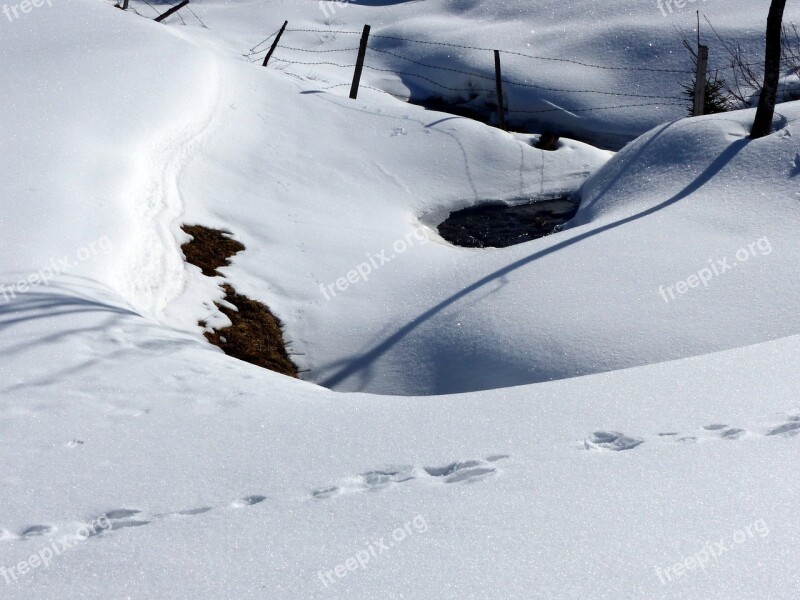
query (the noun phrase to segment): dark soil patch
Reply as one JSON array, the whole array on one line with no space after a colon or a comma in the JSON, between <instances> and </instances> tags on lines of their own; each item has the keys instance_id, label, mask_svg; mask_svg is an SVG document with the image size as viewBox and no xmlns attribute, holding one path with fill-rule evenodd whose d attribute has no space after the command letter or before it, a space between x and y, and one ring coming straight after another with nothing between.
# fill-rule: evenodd
<instances>
[{"instance_id":1,"label":"dark soil patch","mask_svg":"<svg viewBox=\"0 0 800 600\"><path fill-rule=\"evenodd\" d=\"M230 265L228 258L245 249L244 245L230 237L231 233L225 230L213 229L198 225L182 225L181 229L193 238L181 246L186 261L200 268L204 275L211 277L221 275L216 269Z\"/></svg>"},{"instance_id":2,"label":"dark soil patch","mask_svg":"<svg viewBox=\"0 0 800 600\"><path fill-rule=\"evenodd\" d=\"M221 286L225 292L225 302L233 305L236 310L217 302L218 309L230 319L232 325L218 330L205 331L204 335L208 341L222 349L227 355L291 377L298 377L298 368L291 360L286 350L281 321L262 303L240 294L227 282ZM184 225L181 229L193 238L181 247L188 263L199 267L206 276L220 276L216 269L229 264L228 258L245 249L244 245L230 237L230 232L194 225ZM206 329L207 323L200 320L199 325Z\"/></svg>"},{"instance_id":3,"label":"dark soil patch","mask_svg":"<svg viewBox=\"0 0 800 600\"><path fill-rule=\"evenodd\" d=\"M539 140L535 146L536 148L547 151L555 151L558 149L560 136L557 135L550 131L544 131L541 135Z\"/></svg>"},{"instance_id":4,"label":"dark soil patch","mask_svg":"<svg viewBox=\"0 0 800 600\"><path fill-rule=\"evenodd\" d=\"M409 103L424 107L425 109L443 112L483 122L488 121L488 113L482 112L472 107L448 101L441 97L430 97L422 99L410 99Z\"/></svg>"},{"instance_id":5,"label":"dark soil patch","mask_svg":"<svg viewBox=\"0 0 800 600\"><path fill-rule=\"evenodd\" d=\"M282 330L282 324L278 318L274 316L266 305L238 293L228 284L222 284L226 294L224 300L238 308L235 311L218 303L219 310L231 320L232 325L219 330L208 331L203 334L211 343L219 347L227 354L236 358L291 377L298 377L298 369L289 357L286 350ZM206 323L200 322L201 326L205 327Z\"/></svg>"},{"instance_id":6,"label":"dark soil patch","mask_svg":"<svg viewBox=\"0 0 800 600\"><path fill-rule=\"evenodd\" d=\"M473 248L496 247L505 247L543 237L554 232L558 226L572 219L577 211L579 203L569 198L558 198L513 206L499 203L486 204L453 212L438 228L440 235L445 239L455 245Z\"/></svg>"}]
</instances>

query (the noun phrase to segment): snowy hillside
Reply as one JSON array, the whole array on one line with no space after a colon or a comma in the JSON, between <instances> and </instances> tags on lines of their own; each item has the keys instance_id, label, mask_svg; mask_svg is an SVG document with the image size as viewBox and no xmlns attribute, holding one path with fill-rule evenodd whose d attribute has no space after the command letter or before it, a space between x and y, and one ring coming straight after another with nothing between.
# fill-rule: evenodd
<instances>
[{"instance_id":1,"label":"snowy hillside","mask_svg":"<svg viewBox=\"0 0 800 600\"><path fill-rule=\"evenodd\" d=\"M159 24L150 19L170 6L132 1L126 12L98 0L42 0L4 10L0 48L6 66L0 139L3 211L0 262L0 373L0 598L302 599L795 598L800 587L796 472L799 437L800 282L800 101L779 104L773 135L750 141L751 110L687 119L680 86L691 80L692 63L681 41L695 34L695 7L703 10L718 32L759 57L768 2L655 3L496 0L196 1ZM562 195L581 200L577 216L556 234L505 248L457 248L436 230L451 211L497 201L513 205ZM299 380L227 356L203 336L228 326L222 284L267 305L282 322ZM185 224L224 229L244 247L213 275L187 262ZM501 50L509 116L521 134L406 102L436 101L496 118L492 48ZM347 96L364 24L373 26L358 100ZM564 135L553 153L535 147L545 129ZM260 63L284 20L290 23L266 69ZM785 21L799 20L800 8L791 5Z\"/></svg>"}]
</instances>

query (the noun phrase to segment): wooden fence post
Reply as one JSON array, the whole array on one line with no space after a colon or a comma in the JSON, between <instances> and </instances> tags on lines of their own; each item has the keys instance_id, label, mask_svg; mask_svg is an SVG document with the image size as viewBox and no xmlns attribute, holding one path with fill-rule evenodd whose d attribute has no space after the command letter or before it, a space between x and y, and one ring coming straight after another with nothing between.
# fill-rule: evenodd
<instances>
[{"instance_id":1,"label":"wooden fence post","mask_svg":"<svg viewBox=\"0 0 800 600\"><path fill-rule=\"evenodd\" d=\"M164 13L158 16L154 19L156 22L160 22L173 14L185 6L189 4L189 0L184 0Z\"/></svg>"},{"instance_id":2,"label":"wooden fence post","mask_svg":"<svg viewBox=\"0 0 800 600\"><path fill-rule=\"evenodd\" d=\"M266 55L262 66L265 67L267 66L268 62L275 50L288 24L288 19L283 25L279 31L270 49Z\"/></svg>"},{"instance_id":3,"label":"wooden fence post","mask_svg":"<svg viewBox=\"0 0 800 600\"><path fill-rule=\"evenodd\" d=\"M504 105L503 95L502 78L500 56L500 51L494 50L496 78L497 100L498 108L499 124L501 129L506 130L505 112Z\"/></svg>"},{"instance_id":4,"label":"wooden fence post","mask_svg":"<svg viewBox=\"0 0 800 600\"><path fill-rule=\"evenodd\" d=\"M700 116L704 114L704 110L706 90L709 50L707 46L703 45L698 46L697 68L694 93L693 116Z\"/></svg>"},{"instance_id":5,"label":"wooden fence post","mask_svg":"<svg viewBox=\"0 0 800 600\"><path fill-rule=\"evenodd\" d=\"M362 34L355 70L350 93L350 99L356 99L358 92L367 46L370 32L370 25L365 25Z\"/></svg>"}]
</instances>

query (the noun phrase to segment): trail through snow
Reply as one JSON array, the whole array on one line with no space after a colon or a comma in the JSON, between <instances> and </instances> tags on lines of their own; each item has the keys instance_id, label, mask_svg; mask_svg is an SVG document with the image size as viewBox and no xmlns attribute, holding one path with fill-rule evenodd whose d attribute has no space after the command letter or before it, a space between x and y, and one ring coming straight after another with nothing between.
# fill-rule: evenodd
<instances>
[{"instance_id":1,"label":"trail through snow","mask_svg":"<svg viewBox=\"0 0 800 600\"><path fill-rule=\"evenodd\" d=\"M184 121L171 125L161 137L147 143L138 152L138 168L133 176L133 184L123 200L131 205L132 242L130 246L128 264L121 274L121 292L134 308L142 314L159 320L164 318L164 311L170 302L179 296L186 284L186 267L176 235L185 206L180 181L186 162L192 160L201 160L203 140L207 137L217 114L222 95L220 65L212 53L204 52L207 59L207 76L202 89L193 89L191 95L186 98L186 117Z\"/></svg>"}]
</instances>

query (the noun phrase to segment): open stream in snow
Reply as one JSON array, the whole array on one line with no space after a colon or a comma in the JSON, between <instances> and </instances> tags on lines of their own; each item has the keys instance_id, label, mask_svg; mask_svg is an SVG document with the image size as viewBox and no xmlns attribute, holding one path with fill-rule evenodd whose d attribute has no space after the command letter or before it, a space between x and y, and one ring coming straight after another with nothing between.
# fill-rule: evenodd
<instances>
[{"instance_id":1,"label":"open stream in snow","mask_svg":"<svg viewBox=\"0 0 800 600\"><path fill-rule=\"evenodd\" d=\"M561 225L572 219L578 209L579 201L567 197L539 200L523 204L489 203L452 212L445 221L438 226L438 231L443 238L455 245L473 248L496 247L505 247L543 237L552 233Z\"/></svg>"}]
</instances>

